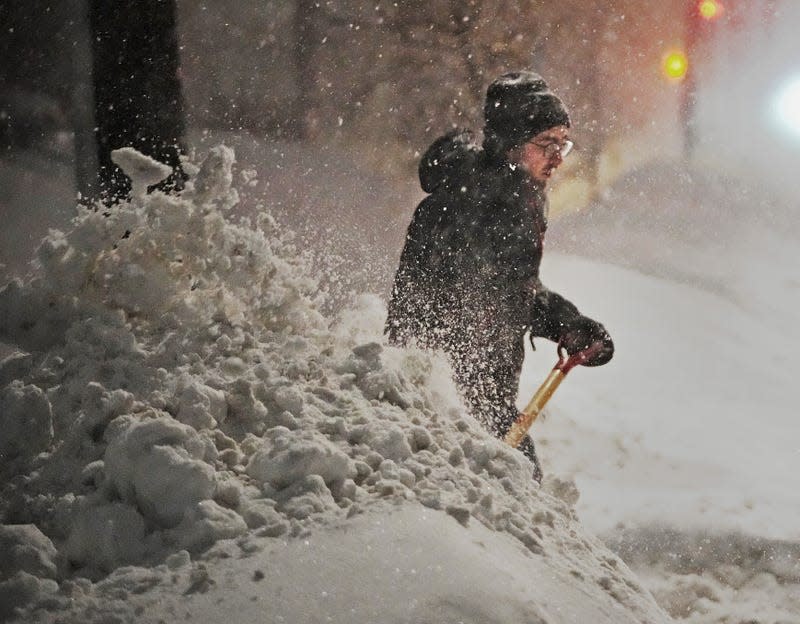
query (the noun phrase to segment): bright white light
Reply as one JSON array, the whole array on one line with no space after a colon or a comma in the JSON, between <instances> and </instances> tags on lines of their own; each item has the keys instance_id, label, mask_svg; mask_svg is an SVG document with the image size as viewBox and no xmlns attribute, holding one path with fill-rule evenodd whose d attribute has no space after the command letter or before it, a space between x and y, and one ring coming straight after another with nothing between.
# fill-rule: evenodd
<instances>
[{"instance_id":1,"label":"bright white light","mask_svg":"<svg viewBox=\"0 0 800 624\"><path fill-rule=\"evenodd\" d=\"M779 93L776 99L776 110L779 120L783 126L789 129L796 134L800 136L800 76L797 76L784 86Z\"/></svg>"}]
</instances>

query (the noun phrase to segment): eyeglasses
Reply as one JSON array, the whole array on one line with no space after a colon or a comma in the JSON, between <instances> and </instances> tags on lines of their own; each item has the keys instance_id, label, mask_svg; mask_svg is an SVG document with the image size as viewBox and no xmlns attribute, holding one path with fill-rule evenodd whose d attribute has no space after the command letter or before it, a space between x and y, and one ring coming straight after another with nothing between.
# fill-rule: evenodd
<instances>
[{"instance_id":1,"label":"eyeglasses","mask_svg":"<svg viewBox=\"0 0 800 624\"><path fill-rule=\"evenodd\" d=\"M535 142L533 144L542 149L544 156L548 158L553 158L556 154L560 154L561 158L565 158L572 150L574 146L574 142L570 140L565 140L563 143L555 141L543 144Z\"/></svg>"}]
</instances>

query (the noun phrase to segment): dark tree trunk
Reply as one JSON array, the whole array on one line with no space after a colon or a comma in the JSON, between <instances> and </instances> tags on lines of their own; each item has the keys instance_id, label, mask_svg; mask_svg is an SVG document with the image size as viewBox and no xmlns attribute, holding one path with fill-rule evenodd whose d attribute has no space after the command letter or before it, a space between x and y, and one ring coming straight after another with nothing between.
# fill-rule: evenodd
<instances>
[{"instance_id":1,"label":"dark tree trunk","mask_svg":"<svg viewBox=\"0 0 800 624\"><path fill-rule=\"evenodd\" d=\"M130 146L174 168L174 173L163 185L170 187L180 187L184 178L179 159L182 148L184 129L183 105L178 72L178 53L175 0L90 0L90 26L92 37L94 106L98 154L100 197L109 204L130 192L130 182L111 161L110 152L116 148Z\"/></svg>"}]
</instances>

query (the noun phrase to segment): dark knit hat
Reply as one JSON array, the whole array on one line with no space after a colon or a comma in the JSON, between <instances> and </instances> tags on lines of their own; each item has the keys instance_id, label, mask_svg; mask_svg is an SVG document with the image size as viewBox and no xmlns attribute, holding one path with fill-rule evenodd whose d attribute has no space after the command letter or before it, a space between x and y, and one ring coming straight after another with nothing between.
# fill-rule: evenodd
<instances>
[{"instance_id":1,"label":"dark knit hat","mask_svg":"<svg viewBox=\"0 0 800 624\"><path fill-rule=\"evenodd\" d=\"M560 99L550 91L544 79L536 73L529 71L517 71L505 74L493 81L488 88L484 110L485 125L484 130L484 148L497 155L503 155L510 149L524 143L539 133L559 125L570 126L570 120L566 108Z\"/></svg>"}]
</instances>

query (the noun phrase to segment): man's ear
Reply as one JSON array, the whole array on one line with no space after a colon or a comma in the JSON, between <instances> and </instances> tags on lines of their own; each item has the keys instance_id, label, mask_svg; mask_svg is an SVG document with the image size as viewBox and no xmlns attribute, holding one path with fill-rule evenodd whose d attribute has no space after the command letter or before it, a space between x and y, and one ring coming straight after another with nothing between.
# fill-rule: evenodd
<instances>
[{"instance_id":1,"label":"man's ear","mask_svg":"<svg viewBox=\"0 0 800 624\"><path fill-rule=\"evenodd\" d=\"M518 164L520 162L522 155L522 145L510 148L507 153L506 160L510 163Z\"/></svg>"}]
</instances>

